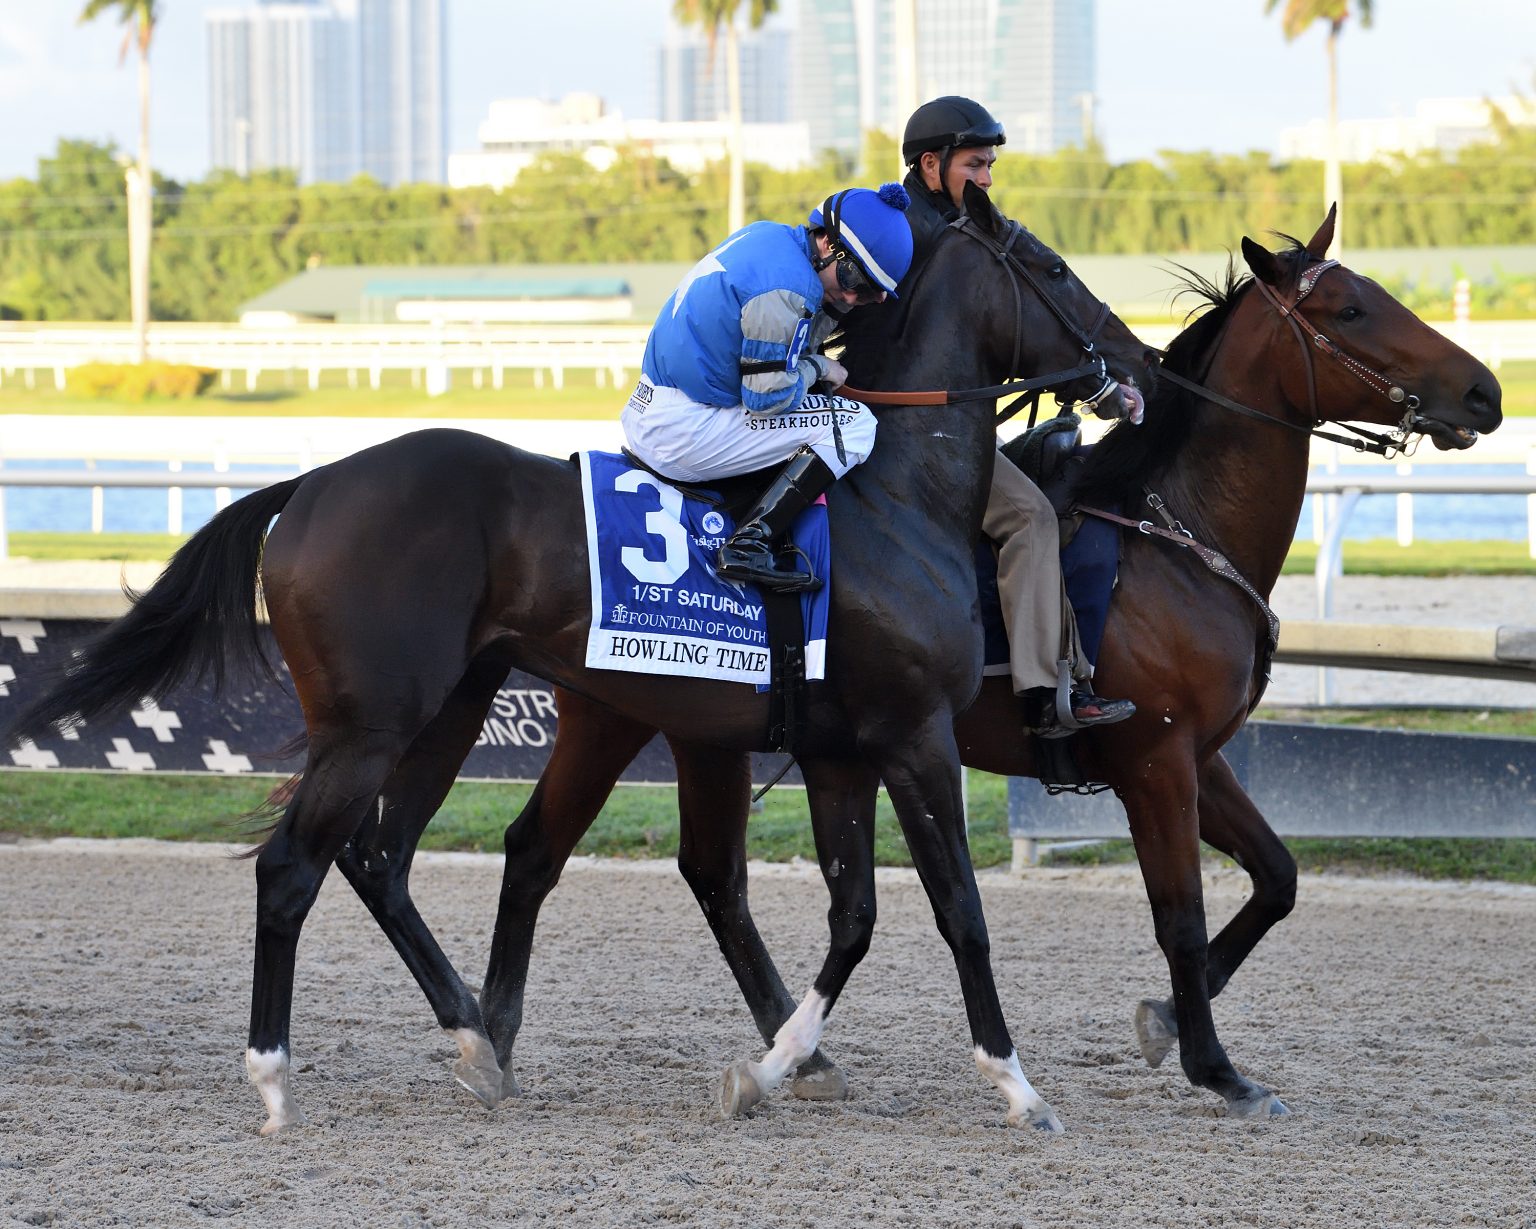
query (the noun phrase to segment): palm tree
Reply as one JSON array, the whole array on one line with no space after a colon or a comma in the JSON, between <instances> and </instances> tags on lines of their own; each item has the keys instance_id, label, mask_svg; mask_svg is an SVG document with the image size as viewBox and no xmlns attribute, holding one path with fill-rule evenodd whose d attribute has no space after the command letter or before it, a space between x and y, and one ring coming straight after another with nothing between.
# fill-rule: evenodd
<instances>
[{"instance_id":1,"label":"palm tree","mask_svg":"<svg viewBox=\"0 0 1536 1229\"><path fill-rule=\"evenodd\" d=\"M161 15L159 0L87 0L79 18L81 24L93 21L109 10L115 10L125 30L119 63L126 59L130 46L136 46L138 53L139 134L137 161L126 171L129 215L129 256L131 313L134 325L137 361L143 363L147 356L147 331L149 312L149 254L152 223L151 205L152 189L149 149L149 112L150 94L149 53L155 29Z\"/></svg>"},{"instance_id":2,"label":"palm tree","mask_svg":"<svg viewBox=\"0 0 1536 1229\"><path fill-rule=\"evenodd\" d=\"M1293 41L1317 20L1328 22L1327 44L1329 101L1328 112L1328 156L1325 162L1324 209L1335 203L1339 206L1334 231L1333 252L1337 257L1343 250L1344 211L1342 205L1342 180L1339 157L1338 118L1337 39L1351 11L1351 0L1265 0L1265 13L1271 13L1283 4L1282 27L1287 41ZM1362 27L1369 28L1372 20L1372 0L1354 0Z\"/></svg>"},{"instance_id":3,"label":"palm tree","mask_svg":"<svg viewBox=\"0 0 1536 1229\"><path fill-rule=\"evenodd\" d=\"M728 157L729 161L728 229L732 233L745 225L745 202L739 43L736 20L744 0L673 0L673 17L681 26L699 28L707 34L711 72L721 30L725 32L727 94L730 130ZM778 0L747 0L749 29L758 29L778 7Z\"/></svg>"}]
</instances>

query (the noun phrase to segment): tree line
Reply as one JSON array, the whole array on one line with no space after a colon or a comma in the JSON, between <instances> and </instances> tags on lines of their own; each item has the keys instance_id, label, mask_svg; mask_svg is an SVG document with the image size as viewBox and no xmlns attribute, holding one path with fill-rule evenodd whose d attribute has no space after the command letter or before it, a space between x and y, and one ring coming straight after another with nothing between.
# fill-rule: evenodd
<instances>
[{"instance_id":1,"label":"tree line","mask_svg":"<svg viewBox=\"0 0 1536 1229\"><path fill-rule=\"evenodd\" d=\"M688 176L642 150L628 150L602 172L575 155L550 154L526 169L506 191L416 184L387 189L368 179L300 187L288 171L241 176L221 171L187 184L156 176L151 314L158 320L230 320L241 303L313 265L509 264L695 260L726 234L727 167L722 163ZM1116 163L1090 147L1040 157L1002 151L992 195L1000 207L1067 253L1175 253L1233 248L1242 234L1311 234L1323 214L1318 162L1278 162L1265 154L1163 153L1158 159ZM39 163L37 177L0 183L0 316L43 320L128 318L127 224L122 172L113 147L67 139ZM1494 141L1460 151L1345 167L1344 184L1351 248L1536 244L1536 130L1503 124ZM748 216L797 220L838 185L891 179L897 160L891 139L871 133L858 168L828 159L793 173L749 165L746 175Z\"/></svg>"}]
</instances>

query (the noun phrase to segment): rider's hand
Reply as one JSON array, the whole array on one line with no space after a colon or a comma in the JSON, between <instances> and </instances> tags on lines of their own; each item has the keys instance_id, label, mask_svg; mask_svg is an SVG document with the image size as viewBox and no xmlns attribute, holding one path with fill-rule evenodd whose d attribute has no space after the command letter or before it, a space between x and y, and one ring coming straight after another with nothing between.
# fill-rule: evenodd
<instances>
[{"instance_id":1,"label":"rider's hand","mask_svg":"<svg viewBox=\"0 0 1536 1229\"><path fill-rule=\"evenodd\" d=\"M835 359L824 359L827 369L826 375L818 382L819 386L834 392L848 382L848 373L845 367Z\"/></svg>"}]
</instances>

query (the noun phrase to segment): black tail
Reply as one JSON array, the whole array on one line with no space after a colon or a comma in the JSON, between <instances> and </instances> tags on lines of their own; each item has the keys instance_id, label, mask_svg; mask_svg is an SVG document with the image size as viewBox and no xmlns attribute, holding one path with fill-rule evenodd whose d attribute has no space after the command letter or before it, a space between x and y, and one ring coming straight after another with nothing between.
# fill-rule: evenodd
<instances>
[{"instance_id":1,"label":"black tail","mask_svg":"<svg viewBox=\"0 0 1536 1229\"><path fill-rule=\"evenodd\" d=\"M58 683L17 717L4 737L7 745L49 736L63 723L116 718L148 697L158 700L183 683L210 677L221 688L230 666L271 671L260 642L255 604L258 570L268 524L286 505L306 475L251 493L218 514L179 549L150 590L134 597L130 611L85 646Z\"/></svg>"}]
</instances>

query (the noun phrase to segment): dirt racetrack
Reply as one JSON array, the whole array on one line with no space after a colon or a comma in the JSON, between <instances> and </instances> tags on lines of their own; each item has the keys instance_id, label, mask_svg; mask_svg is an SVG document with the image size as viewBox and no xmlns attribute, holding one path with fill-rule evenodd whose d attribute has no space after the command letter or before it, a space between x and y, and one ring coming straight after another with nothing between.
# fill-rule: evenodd
<instances>
[{"instance_id":1,"label":"dirt racetrack","mask_svg":"<svg viewBox=\"0 0 1536 1229\"><path fill-rule=\"evenodd\" d=\"M1130 1021L1136 999L1167 986L1139 882L1132 871L1033 870L1022 882L994 872L983 877L997 979L1027 1074L1060 1113L1069 1133L1056 1139L1005 1128L1003 1100L974 1071L954 969L911 873L883 872L875 945L833 1016L825 1048L850 1074L852 1100L834 1105L798 1102L781 1093L747 1120L720 1122L713 1104L720 1069L762 1048L690 895L670 864L577 863L548 903L539 933L517 1066L525 1096L491 1113L472 1102L447 1074L453 1051L399 962L338 875L329 879L301 943L294 1031L297 1095L310 1123L268 1141L256 1135L264 1115L242 1069L254 903L252 868L208 849L146 842L0 845L0 1223L189 1225L220 1217L248 1225L684 1224L750 1226L1346 1226L1536 1225L1536 893L1529 889L1305 878L1297 907L1217 1002L1218 1023L1235 1062L1280 1091L1295 1113L1262 1125L1218 1118L1216 1098L1190 1090L1174 1060L1153 1072L1138 1057ZM417 898L448 953L477 982L485 957L500 870L492 858L424 855L414 876ZM794 993L807 988L823 947L824 888L810 867L763 867L752 876L754 911ZM1220 871L1209 878L1208 910L1224 920L1242 897L1246 878Z\"/></svg>"}]
</instances>

